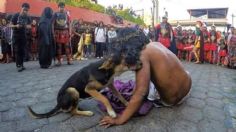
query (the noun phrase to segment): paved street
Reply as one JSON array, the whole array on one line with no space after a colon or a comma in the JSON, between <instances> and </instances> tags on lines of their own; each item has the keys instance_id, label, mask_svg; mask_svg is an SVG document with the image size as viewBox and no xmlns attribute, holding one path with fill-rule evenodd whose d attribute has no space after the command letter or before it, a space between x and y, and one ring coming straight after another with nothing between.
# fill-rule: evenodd
<instances>
[{"instance_id":1,"label":"paved street","mask_svg":"<svg viewBox=\"0 0 236 132\"><path fill-rule=\"evenodd\" d=\"M78 62L71 66L64 65L46 70L40 69L37 62L29 62L25 63L27 70L21 73L16 72L15 63L7 64L0 64L0 132L26 132L30 131L41 132L84 132L82 131L90 132L109 131L116 132L236 132L236 70L232 70L212 65L199 65L183 62L185 67L191 74L193 82L191 96L182 105L171 108L153 108L147 116L139 117L134 118L124 125L105 129L99 126L98 123L102 116L105 114L98 109L96 101L89 99L81 101L79 105L81 109L91 110L96 114L92 117L74 116L73 117L68 114L62 113L48 119L33 119L27 114L26 106L30 105L37 112L45 112L56 106L56 98L58 91L67 78L82 67L95 60L88 61ZM119 78L125 80L132 79L134 74L131 71Z\"/></svg>"}]
</instances>

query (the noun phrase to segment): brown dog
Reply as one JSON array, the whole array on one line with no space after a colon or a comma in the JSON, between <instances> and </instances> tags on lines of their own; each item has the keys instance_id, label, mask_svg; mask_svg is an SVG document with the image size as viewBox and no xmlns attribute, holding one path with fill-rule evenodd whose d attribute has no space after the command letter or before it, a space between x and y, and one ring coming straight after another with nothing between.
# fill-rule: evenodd
<instances>
[{"instance_id":1,"label":"brown dog","mask_svg":"<svg viewBox=\"0 0 236 132\"><path fill-rule=\"evenodd\" d=\"M109 87L113 92L120 100L123 104L127 105L127 101L123 98L119 92L115 89L113 85L113 81L114 77L121 74L126 71L131 70L137 70L141 68L143 64L139 63L138 62L135 66L129 67L125 64L125 62L123 58L119 58L119 61L115 61L111 58L106 60L105 59L92 63L73 74L65 83L60 90L57 97L57 104L54 109L51 110L51 111L44 114L38 114L33 111L29 106L28 108L29 112L33 117L38 118L47 118L52 116L56 114L61 111L65 112L69 112L74 115L81 115L92 116L94 112L88 111L79 111L77 107L78 102L80 97L81 98L86 98L91 96L100 101L104 104L107 110L108 114L112 117L116 117L116 114L107 98L102 95L98 90L101 90L102 88Z\"/></svg>"}]
</instances>

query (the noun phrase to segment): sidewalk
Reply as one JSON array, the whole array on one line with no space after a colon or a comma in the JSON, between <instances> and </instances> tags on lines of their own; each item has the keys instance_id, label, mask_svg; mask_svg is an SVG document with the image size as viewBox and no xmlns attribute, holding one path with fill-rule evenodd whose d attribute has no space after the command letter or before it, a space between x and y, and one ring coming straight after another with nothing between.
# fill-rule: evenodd
<instances>
[{"instance_id":1,"label":"sidewalk","mask_svg":"<svg viewBox=\"0 0 236 132\"><path fill-rule=\"evenodd\" d=\"M72 118L70 114L62 113L48 119L33 119L27 114L26 106L29 105L37 112L45 112L56 106L56 98L58 91L67 78L76 71L94 60L87 61L77 62L71 66L64 65L51 69L45 70L39 68L38 62L27 62L25 65L27 70L20 73L17 72L14 63L8 64L0 64L0 132L18 132L22 131L49 132L84 132L82 131L90 132L109 131L116 132L236 132L236 70L232 70L208 64L199 65L183 62L186 69L190 72L193 82L191 96L182 105L171 108L153 108L152 110L147 116L134 118L124 125L112 127L107 129L102 128L98 124L99 121L105 113L101 112L97 107L95 101L91 99L84 100L80 102L80 108L87 110L91 110L96 114L92 117L74 116ZM132 72L128 72L119 79L126 80L134 78L134 74Z\"/></svg>"}]
</instances>

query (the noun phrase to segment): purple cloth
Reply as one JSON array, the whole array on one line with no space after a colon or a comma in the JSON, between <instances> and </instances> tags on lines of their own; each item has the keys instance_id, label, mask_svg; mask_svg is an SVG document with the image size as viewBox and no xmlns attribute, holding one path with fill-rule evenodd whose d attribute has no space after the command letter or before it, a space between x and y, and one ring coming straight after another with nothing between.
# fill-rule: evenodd
<instances>
[{"instance_id":1,"label":"purple cloth","mask_svg":"<svg viewBox=\"0 0 236 132\"><path fill-rule=\"evenodd\" d=\"M114 83L115 88L119 91L124 98L128 101L131 99L133 90L135 87L135 82L132 80L127 81L129 82L123 82L119 80L115 80ZM113 108L116 113L120 114L124 111L125 107L117 97L111 92L109 88L105 91L101 93L106 97L107 97L111 104ZM143 102L143 103L139 109L139 111L135 114L138 115L146 115L151 109L153 105L152 102L151 102L146 99ZM101 110L106 111L106 109L104 105L100 102L99 101L98 105Z\"/></svg>"}]
</instances>

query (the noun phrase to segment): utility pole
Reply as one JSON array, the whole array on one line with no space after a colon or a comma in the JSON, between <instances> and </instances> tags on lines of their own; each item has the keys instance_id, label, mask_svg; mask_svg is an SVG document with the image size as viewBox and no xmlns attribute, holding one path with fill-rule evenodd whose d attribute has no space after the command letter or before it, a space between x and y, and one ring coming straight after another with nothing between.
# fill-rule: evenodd
<instances>
[{"instance_id":1,"label":"utility pole","mask_svg":"<svg viewBox=\"0 0 236 132\"><path fill-rule=\"evenodd\" d=\"M153 6L151 9L152 19L152 27L154 27L155 21L155 11L156 7L155 0L152 0Z\"/></svg>"},{"instance_id":2,"label":"utility pole","mask_svg":"<svg viewBox=\"0 0 236 132\"><path fill-rule=\"evenodd\" d=\"M232 26L234 26L234 19L235 15L233 13L232 15Z\"/></svg>"},{"instance_id":3,"label":"utility pole","mask_svg":"<svg viewBox=\"0 0 236 132\"><path fill-rule=\"evenodd\" d=\"M152 23L153 26L158 23L159 18L158 20L159 17L159 1L157 0L152 0L152 4L153 4L151 11L152 15L152 21L153 25Z\"/></svg>"}]
</instances>

